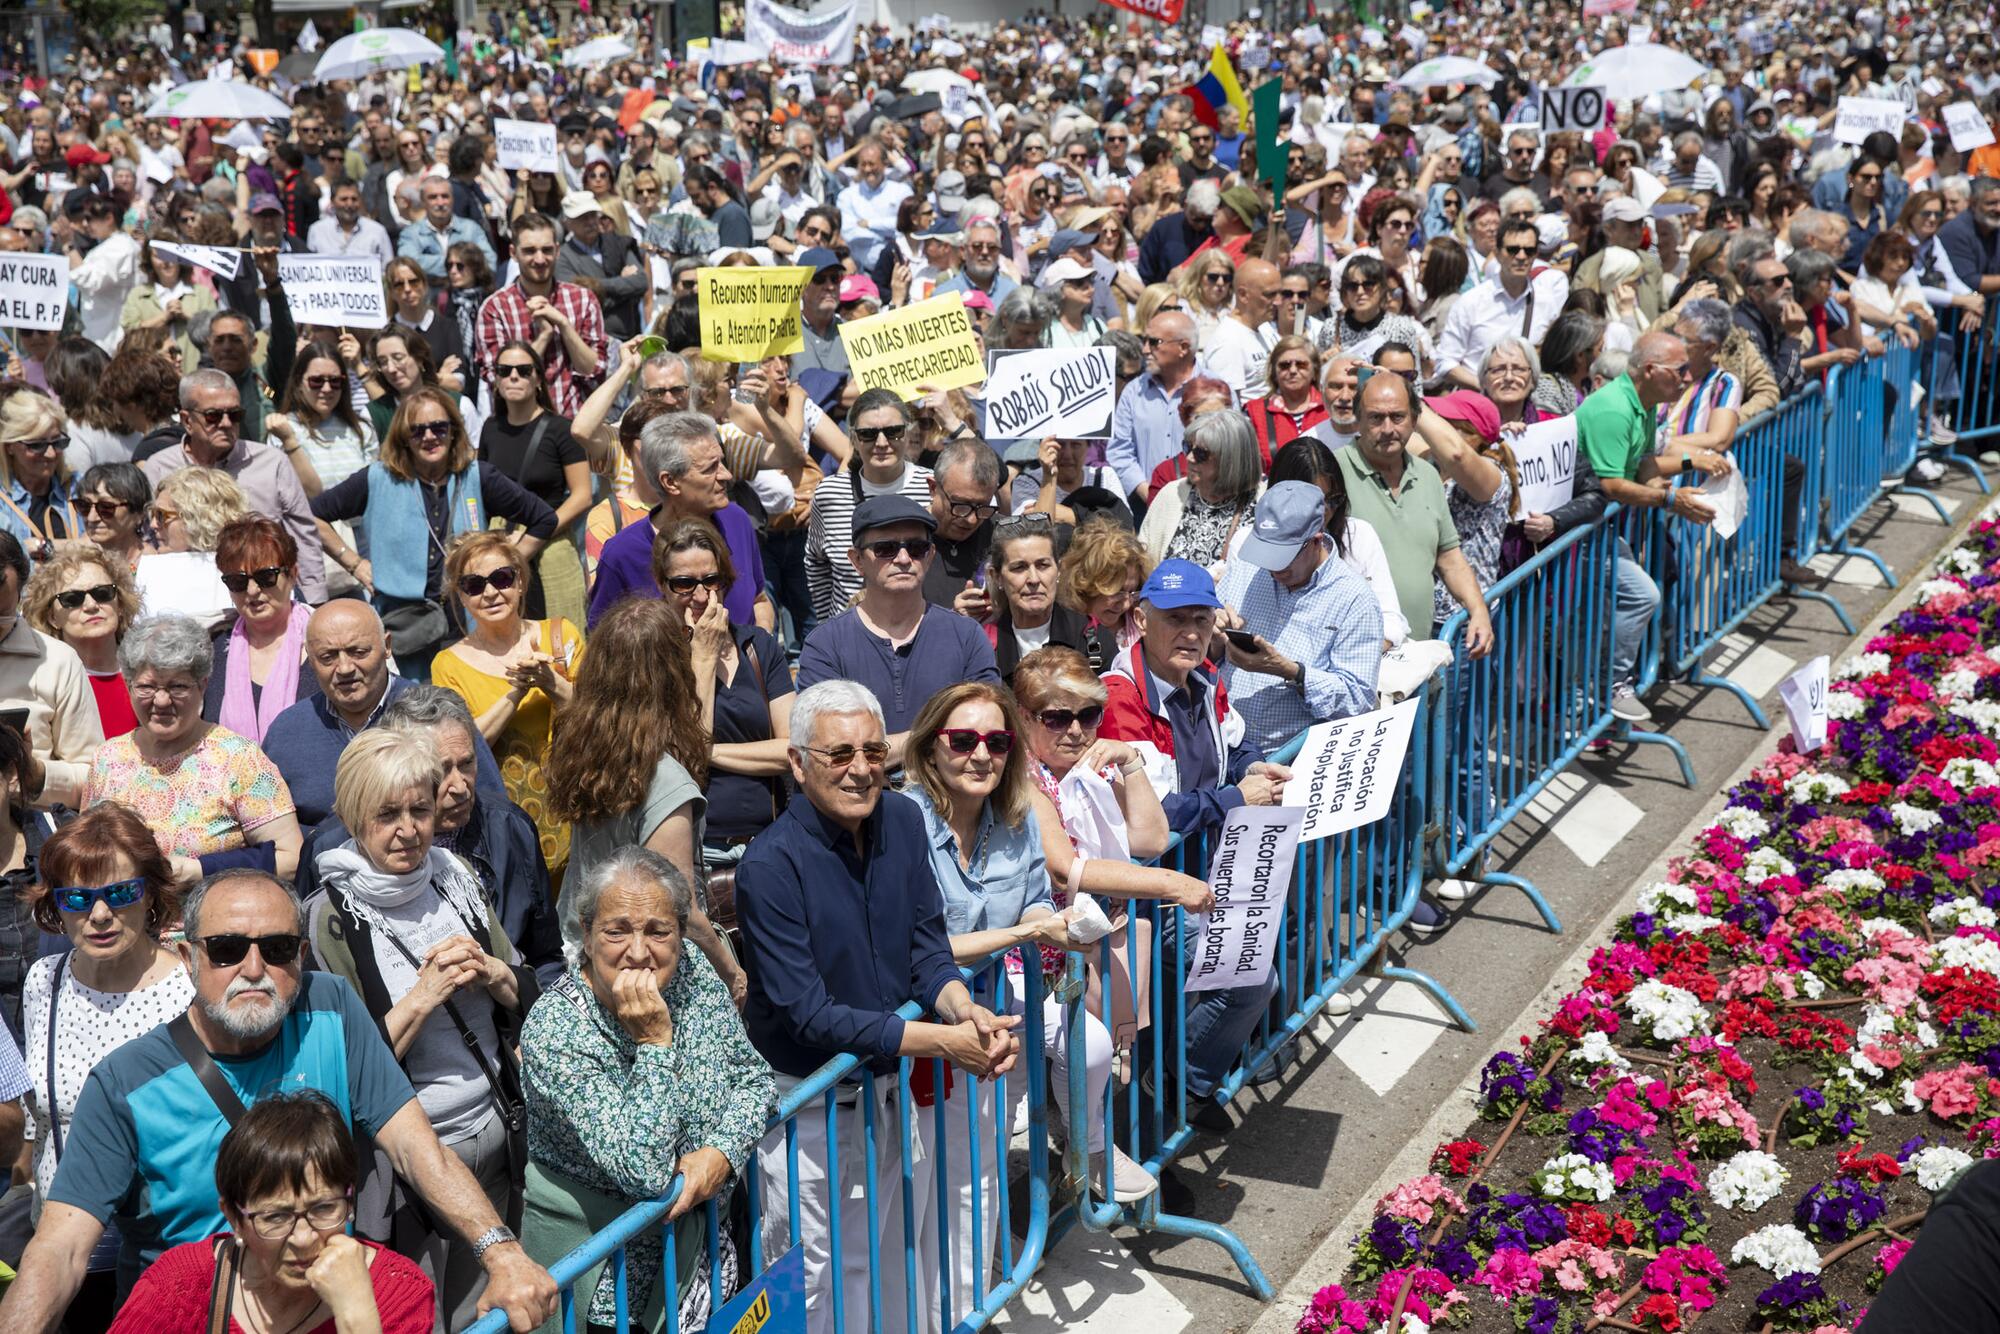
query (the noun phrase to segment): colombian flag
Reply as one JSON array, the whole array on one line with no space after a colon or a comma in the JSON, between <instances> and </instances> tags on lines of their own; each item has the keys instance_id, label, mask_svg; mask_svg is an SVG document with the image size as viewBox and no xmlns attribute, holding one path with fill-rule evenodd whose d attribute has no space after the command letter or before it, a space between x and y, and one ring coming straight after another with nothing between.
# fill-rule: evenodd
<instances>
[{"instance_id":1,"label":"colombian flag","mask_svg":"<svg viewBox=\"0 0 2000 1334\"><path fill-rule=\"evenodd\" d=\"M1182 91L1192 99L1196 119L1212 128L1218 126L1217 110L1224 105L1235 106L1239 116L1239 125L1248 123L1251 111L1226 52L1219 43L1213 49L1207 71L1200 80Z\"/></svg>"}]
</instances>

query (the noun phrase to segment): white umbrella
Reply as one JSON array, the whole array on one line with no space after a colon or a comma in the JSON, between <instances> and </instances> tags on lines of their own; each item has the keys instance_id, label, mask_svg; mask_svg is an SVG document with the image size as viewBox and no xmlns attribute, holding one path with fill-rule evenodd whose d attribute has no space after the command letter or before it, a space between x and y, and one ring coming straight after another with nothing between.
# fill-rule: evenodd
<instances>
[{"instance_id":1,"label":"white umbrella","mask_svg":"<svg viewBox=\"0 0 2000 1334\"><path fill-rule=\"evenodd\" d=\"M931 68L916 71L906 76L901 85L903 92L915 93L936 92L941 96L946 88L954 86L972 87L972 81L957 72L941 68Z\"/></svg>"},{"instance_id":2,"label":"white umbrella","mask_svg":"<svg viewBox=\"0 0 2000 1334\"><path fill-rule=\"evenodd\" d=\"M1479 61L1459 56L1443 56L1423 61L1393 80L1398 86L1411 89L1458 84L1475 84L1489 86L1500 78L1498 73Z\"/></svg>"},{"instance_id":3,"label":"white umbrella","mask_svg":"<svg viewBox=\"0 0 2000 1334\"><path fill-rule=\"evenodd\" d=\"M292 108L275 95L248 83L234 80L194 80L171 89L155 99L145 112L146 117L253 119L288 119L294 114Z\"/></svg>"},{"instance_id":4,"label":"white umbrella","mask_svg":"<svg viewBox=\"0 0 2000 1334\"><path fill-rule=\"evenodd\" d=\"M1655 93L1686 87L1707 72L1707 67L1689 56L1654 42L1606 49L1582 64L1563 81L1563 87L1601 86L1610 98L1639 99Z\"/></svg>"},{"instance_id":5,"label":"white umbrella","mask_svg":"<svg viewBox=\"0 0 2000 1334\"><path fill-rule=\"evenodd\" d=\"M341 38L329 45L315 67L313 77L319 83L348 79L359 79L381 70L406 68L443 60L443 49L419 33L403 28L390 27L364 30Z\"/></svg>"},{"instance_id":6,"label":"white umbrella","mask_svg":"<svg viewBox=\"0 0 2000 1334\"><path fill-rule=\"evenodd\" d=\"M565 67L579 67L605 63L634 55L634 48L621 38L608 36L590 40L563 53L562 62Z\"/></svg>"}]
</instances>

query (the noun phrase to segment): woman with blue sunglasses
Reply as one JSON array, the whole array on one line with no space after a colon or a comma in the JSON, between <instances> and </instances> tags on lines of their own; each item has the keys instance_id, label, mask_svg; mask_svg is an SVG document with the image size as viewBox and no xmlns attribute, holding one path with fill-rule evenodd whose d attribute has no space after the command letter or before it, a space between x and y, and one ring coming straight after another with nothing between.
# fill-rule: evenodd
<instances>
[{"instance_id":1,"label":"woman with blue sunglasses","mask_svg":"<svg viewBox=\"0 0 2000 1334\"><path fill-rule=\"evenodd\" d=\"M178 925L179 909L169 864L144 821L128 806L105 802L84 812L49 838L38 854L42 882L31 891L30 907L37 926L69 938L70 952L38 960L23 983L24 1054L31 1082L28 1102L34 1130L34 1175L38 1198L46 1198L65 1148L70 1119L92 1068L110 1051L184 1012L196 995L191 978L162 934ZM71 1330L105 1330L116 1310L118 1232L108 1226L89 1262L85 1281L65 1320Z\"/></svg>"}]
</instances>

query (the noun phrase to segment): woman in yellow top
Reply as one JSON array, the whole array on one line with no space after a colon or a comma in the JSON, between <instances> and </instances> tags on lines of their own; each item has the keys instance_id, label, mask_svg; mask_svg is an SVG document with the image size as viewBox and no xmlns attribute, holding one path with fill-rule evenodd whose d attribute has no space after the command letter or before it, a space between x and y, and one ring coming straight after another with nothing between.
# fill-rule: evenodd
<instances>
[{"instance_id":1,"label":"woman in yellow top","mask_svg":"<svg viewBox=\"0 0 2000 1334\"><path fill-rule=\"evenodd\" d=\"M470 532L452 545L446 561L446 581L461 606L467 637L438 653L432 663L432 681L463 696L497 761L509 795L535 822L553 886L559 890L569 854L570 824L549 814L546 766L554 716L569 704L575 670L583 649L582 631L560 617L529 622L520 614L530 572L525 557L503 531Z\"/></svg>"}]
</instances>

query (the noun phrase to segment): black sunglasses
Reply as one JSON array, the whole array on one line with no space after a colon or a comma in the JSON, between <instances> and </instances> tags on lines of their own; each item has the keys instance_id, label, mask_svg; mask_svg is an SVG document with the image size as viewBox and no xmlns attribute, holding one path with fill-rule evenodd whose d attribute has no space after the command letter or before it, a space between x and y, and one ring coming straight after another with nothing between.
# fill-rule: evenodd
<instances>
[{"instance_id":1,"label":"black sunglasses","mask_svg":"<svg viewBox=\"0 0 2000 1334\"><path fill-rule=\"evenodd\" d=\"M1054 732L1066 732L1074 723L1086 730L1097 729L1103 718L1106 709L1100 705L1090 705L1078 710L1052 709L1039 711L1036 716L1043 726Z\"/></svg>"},{"instance_id":2,"label":"black sunglasses","mask_svg":"<svg viewBox=\"0 0 2000 1334\"><path fill-rule=\"evenodd\" d=\"M231 967L243 963L252 945L257 948L264 963L269 967L286 968L298 959L303 939L297 934L277 934L257 936L238 934L215 934L198 939L212 964L221 967Z\"/></svg>"},{"instance_id":3,"label":"black sunglasses","mask_svg":"<svg viewBox=\"0 0 2000 1334\"><path fill-rule=\"evenodd\" d=\"M899 552L907 553L912 560L921 561L929 555L933 546L932 540L928 538L879 539L863 544L863 549L875 558L884 561L893 560Z\"/></svg>"},{"instance_id":4,"label":"black sunglasses","mask_svg":"<svg viewBox=\"0 0 2000 1334\"><path fill-rule=\"evenodd\" d=\"M495 367L496 378L511 378L515 377L533 379L535 372L535 367L528 363L497 363Z\"/></svg>"},{"instance_id":5,"label":"black sunglasses","mask_svg":"<svg viewBox=\"0 0 2000 1334\"><path fill-rule=\"evenodd\" d=\"M73 611L81 608L86 598L90 598L101 606L110 606L116 601L118 590L115 584L107 583L82 589L68 590L56 594L56 600L64 609Z\"/></svg>"},{"instance_id":6,"label":"black sunglasses","mask_svg":"<svg viewBox=\"0 0 2000 1334\"><path fill-rule=\"evenodd\" d=\"M232 593L239 594L246 592L253 578L259 588L267 590L273 588L285 572L284 566L273 565L249 571L233 571L220 573L220 578L226 589Z\"/></svg>"},{"instance_id":7,"label":"black sunglasses","mask_svg":"<svg viewBox=\"0 0 2000 1334\"><path fill-rule=\"evenodd\" d=\"M714 589L722 587L725 580L719 572L700 576L686 575L668 576L666 582L669 589L678 594L689 594L699 587Z\"/></svg>"},{"instance_id":8,"label":"black sunglasses","mask_svg":"<svg viewBox=\"0 0 2000 1334\"><path fill-rule=\"evenodd\" d=\"M855 427L854 432L856 439L863 443L868 443L885 438L892 442L900 441L907 432L907 425L900 424L893 426L867 427Z\"/></svg>"},{"instance_id":9,"label":"black sunglasses","mask_svg":"<svg viewBox=\"0 0 2000 1334\"><path fill-rule=\"evenodd\" d=\"M960 729L940 729L936 735L945 741L954 754L969 755L974 753L982 742L987 746L990 755L996 758L1007 755L1012 749L1014 737L1011 731L999 730L982 733L975 729L964 728Z\"/></svg>"},{"instance_id":10,"label":"black sunglasses","mask_svg":"<svg viewBox=\"0 0 2000 1334\"><path fill-rule=\"evenodd\" d=\"M22 451L30 453L53 454L63 453L70 441L70 436L65 433L60 433L55 436L32 440L25 440L14 442Z\"/></svg>"},{"instance_id":11,"label":"black sunglasses","mask_svg":"<svg viewBox=\"0 0 2000 1334\"><path fill-rule=\"evenodd\" d=\"M100 519L108 521L117 518L121 512L132 507L126 502L115 500L105 500L93 501L85 500L78 503L76 508L80 517L89 518L93 513Z\"/></svg>"},{"instance_id":12,"label":"black sunglasses","mask_svg":"<svg viewBox=\"0 0 2000 1334\"><path fill-rule=\"evenodd\" d=\"M513 589L520 580L514 569L502 567L487 575L465 574L458 577L455 585L465 597L480 597L490 585L496 591L504 592Z\"/></svg>"}]
</instances>

